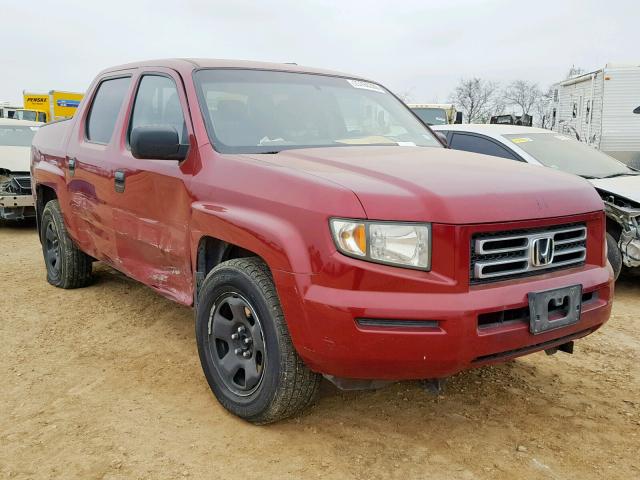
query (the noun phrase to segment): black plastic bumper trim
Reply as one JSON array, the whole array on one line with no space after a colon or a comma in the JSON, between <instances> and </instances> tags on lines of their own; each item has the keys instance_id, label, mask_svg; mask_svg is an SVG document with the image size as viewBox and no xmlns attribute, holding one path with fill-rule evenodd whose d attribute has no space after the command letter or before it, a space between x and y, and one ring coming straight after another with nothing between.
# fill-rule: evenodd
<instances>
[{"instance_id":1,"label":"black plastic bumper trim","mask_svg":"<svg viewBox=\"0 0 640 480\"><path fill-rule=\"evenodd\" d=\"M359 318L355 319L359 326L368 327L404 328L439 328L439 322L434 320L406 320L384 319Z\"/></svg>"},{"instance_id":2,"label":"black plastic bumper trim","mask_svg":"<svg viewBox=\"0 0 640 480\"><path fill-rule=\"evenodd\" d=\"M480 356L474 359L472 363L477 363L524 355L528 353L532 353L536 351L543 350L551 346L560 345L575 339L585 336L595 330L595 328L590 328L562 337L561 337L544 342L526 346L521 348Z\"/></svg>"}]
</instances>

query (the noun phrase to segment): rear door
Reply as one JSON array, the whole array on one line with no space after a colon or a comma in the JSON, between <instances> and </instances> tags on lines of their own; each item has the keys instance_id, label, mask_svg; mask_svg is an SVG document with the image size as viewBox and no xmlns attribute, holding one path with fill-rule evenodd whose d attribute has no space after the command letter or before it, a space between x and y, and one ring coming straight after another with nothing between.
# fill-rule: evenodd
<instances>
[{"instance_id":1,"label":"rear door","mask_svg":"<svg viewBox=\"0 0 640 480\"><path fill-rule=\"evenodd\" d=\"M132 73L123 73L102 77L93 92L89 107L83 110L82 116L77 121L67 152L65 170L69 205L64 210L72 213L64 219L72 226L71 231L82 250L97 258L113 264L115 256L114 244L114 226L111 207L112 200L115 194L113 183L113 165L116 127L121 121L123 106L131 88Z\"/></svg>"},{"instance_id":2,"label":"rear door","mask_svg":"<svg viewBox=\"0 0 640 480\"><path fill-rule=\"evenodd\" d=\"M148 71L142 71L136 76L134 93L129 104L117 150L114 154L115 176L110 188L116 192L111 199L115 229L115 251L120 270L182 303L190 303L192 280L189 243L189 223L192 201L189 192L190 166L198 150L192 145L184 161L139 159L134 158L129 147L129 137L132 130L139 126L162 125L175 127L182 144L189 144L192 131L184 89L180 76L171 69L155 68Z\"/></svg>"}]
</instances>

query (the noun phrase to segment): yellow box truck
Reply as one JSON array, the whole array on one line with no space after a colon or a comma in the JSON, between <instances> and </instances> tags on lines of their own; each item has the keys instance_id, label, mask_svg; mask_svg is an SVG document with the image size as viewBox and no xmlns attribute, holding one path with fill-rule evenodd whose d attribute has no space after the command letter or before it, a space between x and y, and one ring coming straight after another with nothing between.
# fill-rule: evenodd
<instances>
[{"instance_id":1,"label":"yellow box truck","mask_svg":"<svg viewBox=\"0 0 640 480\"><path fill-rule=\"evenodd\" d=\"M71 118L74 114L84 94L80 93L52 90L47 93L42 94L23 91L23 95L24 109L44 113L45 117L44 121L50 122L67 118Z\"/></svg>"}]
</instances>

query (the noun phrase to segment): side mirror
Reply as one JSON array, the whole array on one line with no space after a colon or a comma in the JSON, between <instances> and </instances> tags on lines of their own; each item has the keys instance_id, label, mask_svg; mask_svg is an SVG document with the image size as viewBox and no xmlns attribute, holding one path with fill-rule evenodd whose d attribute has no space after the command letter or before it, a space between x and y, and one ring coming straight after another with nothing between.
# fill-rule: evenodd
<instances>
[{"instance_id":1,"label":"side mirror","mask_svg":"<svg viewBox=\"0 0 640 480\"><path fill-rule=\"evenodd\" d=\"M443 144L446 147L444 148L449 148L449 146L446 135L439 131L435 131L434 133Z\"/></svg>"},{"instance_id":2,"label":"side mirror","mask_svg":"<svg viewBox=\"0 0 640 480\"><path fill-rule=\"evenodd\" d=\"M457 114L456 115L455 119L454 124L462 124L463 122L463 113L459 111L455 113Z\"/></svg>"},{"instance_id":3,"label":"side mirror","mask_svg":"<svg viewBox=\"0 0 640 480\"><path fill-rule=\"evenodd\" d=\"M180 144L178 134L176 130L173 126L161 125L137 126L131 131L130 140L131 152L134 157L140 159L180 160L184 160L189 146Z\"/></svg>"},{"instance_id":4,"label":"side mirror","mask_svg":"<svg viewBox=\"0 0 640 480\"><path fill-rule=\"evenodd\" d=\"M636 107L633 111L634 114L640 114L640 106Z\"/></svg>"}]
</instances>

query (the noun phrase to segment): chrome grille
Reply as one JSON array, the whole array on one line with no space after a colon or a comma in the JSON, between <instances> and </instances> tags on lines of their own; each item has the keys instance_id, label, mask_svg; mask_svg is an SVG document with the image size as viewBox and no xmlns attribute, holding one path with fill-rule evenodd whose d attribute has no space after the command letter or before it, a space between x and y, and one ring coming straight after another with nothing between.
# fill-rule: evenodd
<instances>
[{"instance_id":1,"label":"chrome grille","mask_svg":"<svg viewBox=\"0 0 640 480\"><path fill-rule=\"evenodd\" d=\"M470 277L472 283L479 283L545 272L550 270L583 264L586 258L586 250L587 228L583 223L548 228L477 234L473 236L471 244L471 254Z\"/></svg>"}]
</instances>

